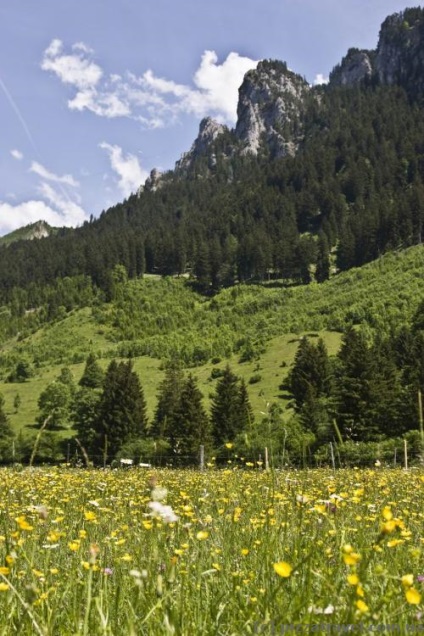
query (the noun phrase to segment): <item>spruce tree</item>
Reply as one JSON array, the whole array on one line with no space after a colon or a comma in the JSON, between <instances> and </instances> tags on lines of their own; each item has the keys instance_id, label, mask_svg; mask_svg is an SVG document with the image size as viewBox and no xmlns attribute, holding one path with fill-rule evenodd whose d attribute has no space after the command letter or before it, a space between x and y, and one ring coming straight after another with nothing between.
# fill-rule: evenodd
<instances>
[{"instance_id":1,"label":"spruce tree","mask_svg":"<svg viewBox=\"0 0 424 636\"><path fill-rule=\"evenodd\" d=\"M103 382L105 374L97 361L95 354L91 352L86 359L86 363L83 374L79 382L79 386L90 388L100 388Z\"/></svg>"},{"instance_id":2,"label":"spruce tree","mask_svg":"<svg viewBox=\"0 0 424 636\"><path fill-rule=\"evenodd\" d=\"M302 338L296 353L294 364L289 374L287 383L294 398L298 409L301 408L309 392L312 392L315 397L328 396L331 390L331 374L327 351L324 342L320 338L316 346L306 338Z\"/></svg>"},{"instance_id":3,"label":"spruce tree","mask_svg":"<svg viewBox=\"0 0 424 636\"><path fill-rule=\"evenodd\" d=\"M330 265L329 248L327 239L324 233L321 233L318 240L318 247L316 268L315 277L317 282L320 283L325 281L329 279L330 273Z\"/></svg>"},{"instance_id":4,"label":"spruce tree","mask_svg":"<svg viewBox=\"0 0 424 636\"><path fill-rule=\"evenodd\" d=\"M364 335L351 327L343 336L342 343L338 356L340 363L337 369L336 386L337 420L343 437L358 441L372 441L378 434L378 427L374 421L369 418L369 405L371 401L370 387L373 376L373 359L371 351L367 345Z\"/></svg>"},{"instance_id":5,"label":"spruce tree","mask_svg":"<svg viewBox=\"0 0 424 636\"><path fill-rule=\"evenodd\" d=\"M124 443L145 436L147 421L144 393L137 375L133 370L131 362L117 362L113 360L108 367L103 385L103 390L100 400L96 425L96 461L100 462L103 454L107 455L108 460L114 458Z\"/></svg>"},{"instance_id":6,"label":"spruce tree","mask_svg":"<svg viewBox=\"0 0 424 636\"><path fill-rule=\"evenodd\" d=\"M248 420L243 418L240 407L241 401L239 381L237 377L227 364L222 376L218 381L216 387L216 391L212 401L211 412L211 417L212 431L214 443L217 448L221 447L226 443L234 441L235 437L245 429L248 424Z\"/></svg>"},{"instance_id":7,"label":"spruce tree","mask_svg":"<svg viewBox=\"0 0 424 636\"><path fill-rule=\"evenodd\" d=\"M12 442L14 435L8 418L5 411L5 402L4 398L2 394L0 394L0 461L8 462L13 459L12 454Z\"/></svg>"},{"instance_id":8,"label":"spruce tree","mask_svg":"<svg viewBox=\"0 0 424 636\"><path fill-rule=\"evenodd\" d=\"M190 374L185 382L181 392L178 408L174 414L174 425L172 431L169 432L169 439L172 451L176 454L180 455L184 464L192 464L197 462L199 453L199 449L202 444L207 450L211 443L211 438L210 423L203 405L203 396L199 389L195 378Z\"/></svg>"},{"instance_id":9,"label":"spruce tree","mask_svg":"<svg viewBox=\"0 0 424 636\"><path fill-rule=\"evenodd\" d=\"M184 376L180 365L178 361L171 361L167 367L164 378L159 387L157 403L154 419L151 427L149 433L155 440L169 440L172 434L174 427L174 419L179 407L181 393L184 383Z\"/></svg>"}]
</instances>

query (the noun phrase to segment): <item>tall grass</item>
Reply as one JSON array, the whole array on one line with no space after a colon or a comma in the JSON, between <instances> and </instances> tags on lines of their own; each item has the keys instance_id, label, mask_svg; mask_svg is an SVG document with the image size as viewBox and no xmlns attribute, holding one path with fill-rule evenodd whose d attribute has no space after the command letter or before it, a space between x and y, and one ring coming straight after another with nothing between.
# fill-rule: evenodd
<instances>
[{"instance_id":1,"label":"tall grass","mask_svg":"<svg viewBox=\"0 0 424 636\"><path fill-rule=\"evenodd\" d=\"M421 625L424 571L423 500L424 476L421 471L359 470L292 472L269 472L252 469L196 472L192 471L76 471L65 468L18 472L2 469L0 492L0 622L2 634L109 634L223 634L284 633L285 625L303 626L318 634L341 625L373 626L398 625L400 634Z\"/></svg>"}]
</instances>

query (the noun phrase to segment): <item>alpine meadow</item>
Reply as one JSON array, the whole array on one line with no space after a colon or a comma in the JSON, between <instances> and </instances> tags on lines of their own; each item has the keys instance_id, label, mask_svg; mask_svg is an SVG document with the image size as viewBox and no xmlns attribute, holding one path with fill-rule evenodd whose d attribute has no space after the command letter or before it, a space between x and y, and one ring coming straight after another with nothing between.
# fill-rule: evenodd
<instances>
[{"instance_id":1,"label":"alpine meadow","mask_svg":"<svg viewBox=\"0 0 424 636\"><path fill-rule=\"evenodd\" d=\"M264 59L245 74L238 94L237 121L233 129L208 116L200 121L198 137L170 171L154 170L132 195L75 228L53 227L43 219L0 237L0 633L38 636L172 634L184 636L378 631L404 634L424 630L424 409L424 8L409 8L384 19L375 50L351 48L330 74L329 83L312 86L280 60ZM49 178L71 183L71 175Z\"/></svg>"}]
</instances>

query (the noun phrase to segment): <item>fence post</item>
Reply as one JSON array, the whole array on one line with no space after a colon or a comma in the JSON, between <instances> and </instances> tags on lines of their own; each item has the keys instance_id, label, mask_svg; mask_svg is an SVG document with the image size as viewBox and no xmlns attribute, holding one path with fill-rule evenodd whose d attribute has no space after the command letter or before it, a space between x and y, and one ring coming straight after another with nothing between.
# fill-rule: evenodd
<instances>
[{"instance_id":1,"label":"fence post","mask_svg":"<svg viewBox=\"0 0 424 636\"><path fill-rule=\"evenodd\" d=\"M265 470L268 471L269 471L269 464L268 449L266 446L264 451L265 463Z\"/></svg>"},{"instance_id":2,"label":"fence post","mask_svg":"<svg viewBox=\"0 0 424 636\"><path fill-rule=\"evenodd\" d=\"M107 456L107 452L108 442L107 435L105 435L104 445L103 462L103 468L106 468Z\"/></svg>"},{"instance_id":3,"label":"fence post","mask_svg":"<svg viewBox=\"0 0 424 636\"><path fill-rule=\"evenodd\" d=\"M204 469L204 445L201 445L200 448L200 470L203 471Z\"/></svg>"},{"instance_id":4,"label":"fence post","mask_svg":"<svg viewBox=\"0 0 424 636\"><path fill-rule=\"evenodd\" d=\"M333 446L331 441L329 444L330 446L331 462L332 460L333 471L335 471L335 459Z\"/></svg>"},{"instance_id":5,"label":"fence post","mask_svg":"<svg viewBox=\"0 0 424 636\"><path fill-rule=\"evenodd\" d=\"M407 445L407 441L408 440L404 439L404 466L405 470L408 470L408 458Z\"/></svg>"}]
</instances>

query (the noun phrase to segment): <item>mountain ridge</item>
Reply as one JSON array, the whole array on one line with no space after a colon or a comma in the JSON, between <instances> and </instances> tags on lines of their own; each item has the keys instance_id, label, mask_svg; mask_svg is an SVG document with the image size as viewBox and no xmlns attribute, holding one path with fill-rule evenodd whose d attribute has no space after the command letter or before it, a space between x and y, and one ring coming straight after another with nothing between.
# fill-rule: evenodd
<instances>
[{"instance_id":1,"label":"mountain ridge","mask_svg":"<svg viewBox=\"0 0 424 636\"><path fill-rule=\"evenodd\" d=\"M84 275L109 296L113 291L114 268L123 267L130 279L148 273L167 275L188 275L206 294L239 282L280 278L289 285L324 280L333 272L359 266L388 251L421 243L424 221L424 114L421 105L421 84L413 81L424 69L424 9L408 9L384 20L376 53L350 49L339 68L334 69L328 86L309 87L305 79L290 70L284 62L265 60L247 74L240 89L239 118L233 130L209 119L202 120L199 135L188 152L177 162L175 170L163 173L153 170L143 189L75 230L63 230L41 242L13 242L6 251L0 247L0 301L8 302L16 288L53 283L54 279Z\"/></svg>"}]
</instances>

